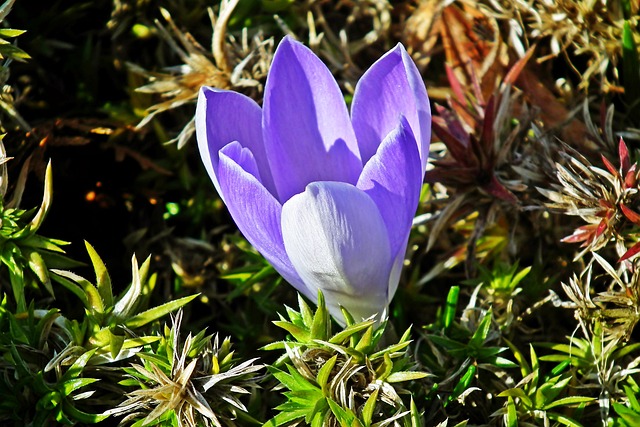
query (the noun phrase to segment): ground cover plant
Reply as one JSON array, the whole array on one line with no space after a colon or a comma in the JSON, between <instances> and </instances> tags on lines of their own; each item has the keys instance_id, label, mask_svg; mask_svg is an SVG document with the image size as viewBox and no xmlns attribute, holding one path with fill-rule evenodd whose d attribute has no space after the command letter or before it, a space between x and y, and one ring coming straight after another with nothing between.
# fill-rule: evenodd
<instances>
[{"instance_id":1,"label":"ground cover plant","mask_svg":"<svg viewBox=\"0 0 640 427\"><path fill-rule=\"evenodd\" d=\"M549 1L441 0L54 0L42 10L25 0L0 0L0 424L19 426L95 425L152 426L585 426L640 426L640 238L640 4L630 0Z\"/></svg>"}]
</instances>

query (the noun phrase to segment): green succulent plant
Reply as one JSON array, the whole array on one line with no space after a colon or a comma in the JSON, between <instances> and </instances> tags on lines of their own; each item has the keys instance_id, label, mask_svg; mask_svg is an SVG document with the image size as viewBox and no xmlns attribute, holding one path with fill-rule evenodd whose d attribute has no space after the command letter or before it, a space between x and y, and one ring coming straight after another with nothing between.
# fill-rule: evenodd
<instances>
[{"instance_id":1,"label":"green succulent plant","mask_svg":"<svg viewBox=\"0 0 640 427\"><path fill-rule=\"evenodd\" d=\"M120 424L137 426L148 425L194 426L199 425L236 426L240 421L258 423L247 413L247 409L238 396L250 394L249 389L257 387L257 373L263 366L254 363L257 358L239 362L234 358L229 337L220 342L218 335L207 335L202 330L193 337L190 333L182 343L180 337L180 326L182 319L182 311L174 317L171 328L166 326L160 340L147 346L136 355L138 362L125 369L128 378L119 383L123 386L136 388L127 394L127 399L107 413L124 416Z\"/></svg>"},{"instance_id":2,"label":"green succulent plant","mask_svg":"<svg viewBox=\"0 0 640 427\"><path fill-rule=\"evenodd\" d=\"M7 162L12 159L8 157L0 139L0 268L6 268L8 274L0 279L0 288L10 288L18 312L26 311L28 298L34 297L28 294L32 289L44 288L51 297L55 296L51 281L51 270L55 268L70 268L83 265L65 256L62 247L69 243L41 236L37 233L49 211L53 197L52 168L50 162L47 166L45 174L45 185L43 199L39 208L26 210L19 208L28 172L29 162L24 165L16 186L10 199L7 199L8 181Z\"/></svg>"},{"instance_id":3,"label":"green succulent plant","mask_svg":"<svg viewBox=\"0 0 640 427\"><path fill-rule=\"evenodd\" d=\"M95 423L105 419L105 415L91 412L86 403L94 392L92 385L100 379L85 375L85 368L97 349L90 350L74 359L72 363L51 363L56 357L56 353L62 351L67 337L59 325L62 318L58 309L36 310L31 304L26 313L13 314L8 308L6 295L0 306L0 420L13 422L28 426L48 426L57 423L65 424L82 423Z\"/></svg>"},{"instance_id":4,"label":"green succulent plant","mask_svg":"<svg viewBox=\"0 0 640 427\"><path fill-rule=\"evenodd\" d=\"M76 351L82 353L88 349L97 349L92 363L107 363L130 357L144 345L160 339L154 336L141 336L137 333L143 327L173 311L177 310L196 298L197 294L176 299L152 308L148 308L149 297L155 286L155 275L149 275L150 257L139 267L134 255L132 259L132 283L119 297L113 294L111 279L105 265L91 245L85 241L86 247L91 259L96 276L96 283L93 284L86 279L70 271L53 269L53 279L77 296L84 306L86 315L81 323L72 320L66 321L72 338L65 352L67 356Z\"/></svg>"},{"instance_id":5,"label":"green succulent plant","mask_svg":"<svg viewBox=\"0 0 640 427\"><path fill-rule=\"evenodd\" d=\"M265 350L284 350L283 356L269 370L279 383L278 389L285 388L284 395L287 401L275 408L280 412L265 425L274 427L284 425L295 420L302 421L312 426L339 425L362 426L420 426L420 416L415 406L401 397L408 392L402 385L425 378L429 374L417 370L408 353L410 342L410 328L395 343L384 347L386 322L377 325L375 319L356 323L348 312L342 309L347 323L344 329L334 334L329 314L324 302L323 294L319 292L317 309L314 313L303 299L299 296L299 312L287 307L287 317L273 323L290 333L290 339L268 345Z\"/></svg>"},{"instance_id":6,"label":"green succulent plant","mask_svg":"<svg viewBox=\"0 0 640 427\"><path fill-rule=\"evenodd\" d=\"M575 427L582 426L573 416L567 414L566 410L579 414L587 404L593 403L596 399L592 397L572 394L570 384L574 375L567 369L569 365L568 361L563 361L551 370L549 374L543 376L540 369L539 360L534 348L530 345L530 364L524 359L524 355L516 350L514 354L519 363L523 379L514 387L501 392L497 397L506 397L507 401L504 408L493 414L495 416L503 415L505 426L516 426L520 423L542 420L545 425L552 421L560 425Z\"/></svg>"}]
</instances>

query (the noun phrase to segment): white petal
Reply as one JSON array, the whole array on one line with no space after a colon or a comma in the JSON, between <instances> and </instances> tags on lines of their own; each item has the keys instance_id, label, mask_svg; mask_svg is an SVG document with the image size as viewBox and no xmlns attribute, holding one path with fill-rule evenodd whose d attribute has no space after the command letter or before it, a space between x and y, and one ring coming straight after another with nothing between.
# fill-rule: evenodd
<instances>
[{"instance_id":1,"label":"white petal","mask_svg":"<svg viewBox=\"0 0 640 427\"><path fill-rule=\"evenodd\" d=\"M338 306L343 306L358 320L380 313L386 308L388 299L388 285L392 262L386 227L377 206L368 195L351 184L339 182L316 182L308 185L303 193L294 196L283 205L281 222L285 249L295 269L308 288L322 290L331 313L339 322L344 321Z\"/></svg>"}]
</instances>

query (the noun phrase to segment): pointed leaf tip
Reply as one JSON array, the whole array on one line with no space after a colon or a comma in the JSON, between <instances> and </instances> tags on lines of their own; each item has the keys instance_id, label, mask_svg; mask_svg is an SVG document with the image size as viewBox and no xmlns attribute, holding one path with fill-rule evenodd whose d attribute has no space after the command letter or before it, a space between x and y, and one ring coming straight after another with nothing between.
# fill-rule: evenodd
<instances>
[{"instance_id":1,"label":"pointed leaf tip","mask_svg":"<svg viewBox=\"0 0 640 427\"><path fill-rule=\"evenodd\" d=\"M629 170L630 166L630 160L629 151L627 146L622 137L621 137L619 141L619 147L618 147L620 163L623 173L625 173Z\"/></svg>"}]
</instances>

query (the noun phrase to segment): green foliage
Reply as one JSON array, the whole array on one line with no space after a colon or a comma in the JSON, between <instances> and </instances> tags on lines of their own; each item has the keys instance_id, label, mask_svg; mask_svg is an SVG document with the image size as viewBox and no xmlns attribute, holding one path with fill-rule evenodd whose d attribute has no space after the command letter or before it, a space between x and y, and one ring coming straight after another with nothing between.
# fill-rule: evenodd
<instances>
[{"instance_id":1,"label":"green foliage","mask_svg":"<svg viewBox=\"0 0 640 427\"><path fill-rule=\"evenodd\" d=\"M623 26L622 37L623 74L625 94L625 99L629 107L629 113L637 112L640 105L640 61L638 52L638 48L634 39L634 33L637 33L632 27L629 21L625 21Z\"/></svg>"},{"instance_id":2,"label":"green foliage","mask_svg":"<svg viewBox=\"0 0 640 427\"><path fill-rule=\"evenodd\" d=\"M86 243L96 277L95 284L69 271L43 266L53 280L49 285L53 289L54 284L61 284L80 300L86 312L80 321L65 317L58 308L36 309L33 302L23 311L4 295L0 309L0 400L0 420L10 420L32 426L47 426L56 424L98 423L112 414L104 411L105 402L116 404L122 400L122 392L113 393L112 380L126 374L119 363L139 353L142 348L164 339L160 334L148 334L151 324L165 315L182 307L198 295L176 299L148 309L149 298L154 287L155 276L149 274L149 259L139 269L134 256L132 263L133 277L131 285L119 296L114 295L109 274L103 262L93 248ZM222 369L228 374L238 367L230 367L231 359L230 345L226 340L217 352L226 355L211 372ZM201 333L196 338L192 351L203 352L210 338ZM42 219L39 219L31 234L25 232L26 238L33 239ZM26 268L17 262L13 269Z\"/></svg>"},{"instance_id":3,"label":"green foliage","mask_svg":"<svg viewBox=\"0 0 640 427\"><path fill-rule=\"evenodd\" d=\"M93 423L103 420L106 416L84 411L78 407L93 393L85 389L100 380L84 376L84 370L96 350L87 351L72 362L54 363L47 358L53 357L52 350L59 350L63 340L67 338L58 325L62 319L58 310L35 310L31 304L26 313L16 315L8 310L7 298L5 296L0 307L0 353L2 357L0 364L0 402L0 420L9 420L26 425L41 426L49 425L53 422L71 424L76 422Z\"/></svg>"},{"instance_id":4,"label":"green foliage","mask_svg":"<svg viewBox=\"0 0 640 427\"><path fill-rule=\"evenodd\" d=\"M640 403L637 398L640 394L640 387L634 382L630 385L624 385L624 391L626 400L626 404L620 403L613 403L612 407L614 411L618 416L617 418L608 418L607 427L632 427L640 424Z\"/></svg>"},{"instance_id":5,"label":"green foliage","mask_svg":"<svg viewBox=\"0 0 640 427\"><path fill-rule=\"evenodd\" d=\"M106 413L120 415L127 414L125 420L134 426L149 425L187 425L212 424L216 426L235 426L238 418L247 421L255 421L246 413L247 409L237 396L249 393L246 388L255 388L255 373L263 367L255 364L256 358L239 363L235 358L229 338L224 339L221 344L218 335L206 335L205 331L201 331L193 337L190 333L182 343L179 336L182 311L174 319L171 329L165 326L163 334L158 341L146 346L142 352L137 353L136 357L143 364L134 364L123 370L128 374L128 378L119 382L123 387L135 389L127 394L128 399Z\"/></svg>"},{"instance_id":6,"label":"green foliage","mask_svg":"<svg viewBox=\"0 0 640 427\"><path fill-rule=\"evenodd\" d=\"M401 396L405 391L403 384L416 382L428 376L425 372L417 371L409 356L410 328L405 332L396 343L386 346L381 345L385 338L386 320L379 324L372 320L355 322L350 314L343 309L346 322L345 328L333 334L331 319L325 304L323 295L319 291L317 308L314 313L304 300L299 296L299 312L287 307L287 317L273 323L290 333L290 339L266 346L266 350L284 350L285 354L269 370L278 382L288 390L283 393L287 401L276 408L280 413L267 422L268 426L280 426L298 420L313 426L321 426L333 422L345 426L397 425L418 427L420 418L416 405L406 405Z\"/></svg>"},{"instance_id":7,"label":"green foliage","mask_svg":"<svg viewBox=\"0 0 640 427\"><path fill-rule=\"evenodd\" d=\"M54 1L35 14L30 1L0 0L0 130L13 160L2 149L0 161L0 425L53 426L69 424L205 426L291 425L334 426L592 426L628 427L640 425L638 336L634 329L640 317L640 234L638 154L640 7L636 1L419 2L413 1L172 0ZM429 184L424 187L396 299L385 322L347 320L345 328L335 327L321 299L317 310L299 298L299 308L276 315L282 304L295 304L295 293L238 232L211 186L194 142L193 105L202 84L241 92L260 104L276 43L286 33L309 45L328 65L351 104L356 83L366 69L390 47L401 41L415 60L432 98L435 137L430 149ZM47 238L52 232L68 241L87 239L100 248L102 259L88 243L89 275L63 240ZM161 327L162 318L179 310L171 326ZM256 356L268 358L269 372L261 372ZM57 197L52 211L54 176Z\"/></svg>"},{"instance_id":8,"label":"green foliage","mask_svg":"<svg viewBox=\"0 0 640 427\"><path fill-rule=\"evenodd\" d=\"M139 268L135 256L132 259L132 282L119 298L114 297L110 277L103 262L90 244L85 242L95 271L96 285L72 272L61 270L53 270L53 278L79 298L85 309L86 315L82 323L68 322L73 339L69 345L79 349L94 348L98 350L95 355L94 363L106 363L132 356L139 347L156 340L156 337L146 336L139 336L135 332L148 324L185 305L198 296L193 295L174 300L152 308L147 308L149 297L155 286L155 275L149 276L149 258Z\"/></svg>"},{"instance_id":9,"label":"green foliage","mask_svg":"<svg viewBox=\"0 0 640 427\"><path fill-rule=\"evenodd\" d=\"M0 285L10 287L18 312L26 312L27 300L27 293L29 289L42 287L53 297L54 293L51 283L51 269L56 268L67 268L82 265L64 256L64 252L60 247L69 244L66 242L48 238L36 234L43 222L50 208L52 197L52 171L50 163L47 167L45 175L45 188L42 203L38 210L24 210L16 207L22 195L22 189L27 176L21 175L16 192L10 201L5 200L8 183L6 159L3 145L0 149L2 156L0 170L1 193L0 206L0 263L8 272L8 281L4 278L0 279Z\"/></svg>"},{"instance_id":10,"label":"green foliage","mask_svg":"<svg viewBox=\"0 0 640 427\"><path fill-rule=\"evenodd\" d=\"M241 256L246 265L224 272L220 277L230 282L233 288L226 297L229 302L243 295L249 295L256 300L259 306L265 308L270 305L270 297L274 290L280 282L278 275L271 265L266 262L249 244L245 239L239 236L228 236L229 241L235 245L242 251Z\"/></svg>"},{"instance_id":11,"label":"green foliage","mask_svg":"<svg viewBox=\"0 0 640 427\"><path fill-rule=\"evenodd\" d=\"M491 269L478 264L478 277L466 280L462 283L479 287L479 291L486 306L491 306L494 319L501 329L508 330L516 320L517 315L514 311L514 303L516 298L523 290L522 281L528 276L533 267L527 267L519 270L518 262L511 264L497 261Z\"/></svg>"},{"instance_id":12,"label":"green foliage","mask_svg":"<svg viewBox=\"0 0 640 427\"><path fill-rule=\"evenodd\" d=\"M497 262L492 270L480 265L478 267L478 277L473 279L467 280L463 283L476 286L482 284L482 290L496 299L507 299L516 295L519 284L531 271L531 266L518 271L518 263L510 264L502 262Z\"/></svg>"},{"instance_id":13,"label":"green foliage","mask_svg":"<svg viewBox=\"0 0 640 427\"><path fill-rule=\"evenodd\" d=\"M424 337L429 345L422 348L420 355L424 364L435 376L430 397L439 396L445 407L457 400L462 398L478 388L474 385L478 380L479 370L486 370L490 372L496 369L502 370L517 367L515 363L500 355L509 348L505 346L492 346L488 344L498 338L492 310L473 312L469 309L466 313L467 320L463 322L456 322L456 312L460 289L454 285L449 291L445 308L441 311L435 323L425 327L426 332Z\"/></svg>"},{"instance_id":14,"label":"green foliage","mask_svg":"<svg viewBox=\"0 0 640 427\"><path fill-rule=\"evenodd\" d=\"M28 54L7 40L21 35L26 31L7 28L2 28L0 31L0 59L11 59L19 61L24 61L31 58ZM10 12L16 0L6 0L0 7L0 23L2 23Z\"/></svg>"},{"instance_id":15,"label":"green foliage","mask_svg":"<svg viewBox=\"0 0 640 427\"><path fill-rule=\"evenodd\" d=\"M530 363L526 360L524 355L518 350L514 350L514 355L520 364L521 371L523 378L516 386L500 393L498 397L507 397L506 408L493 415L503 415L505 424L509 426L538 419L547 424L552 420L562 425L573 427L581 427L580 423L571 416L564 414L569 409L573 409L577 413L581 412L584 406L595 401L597 399L587 396L574 395L570 390L570 383L573 378L573 372L567 370L570 364L567 359L553 368L547 375L543 376L540 369L539 360L534 348L530 345Z\"/></svg>"}]
</instances>

